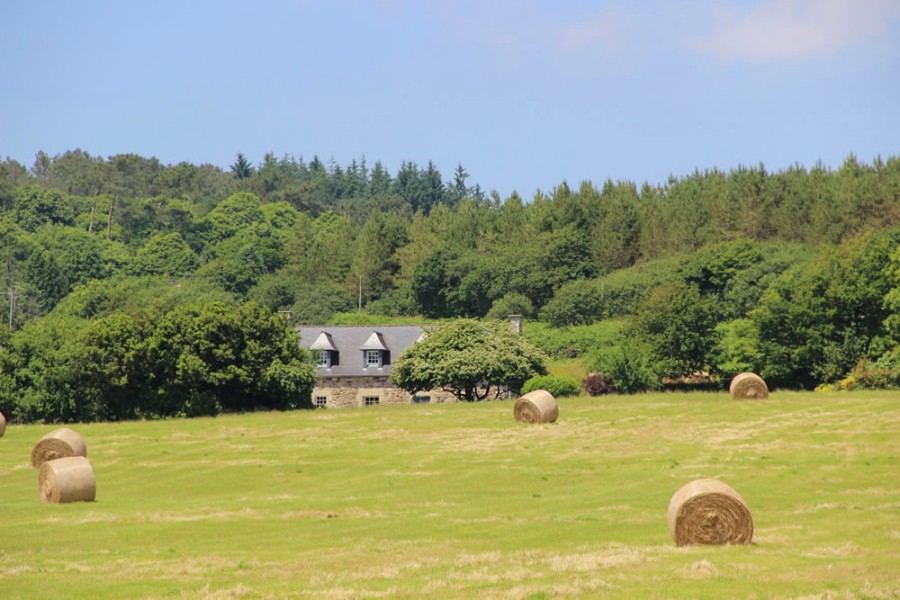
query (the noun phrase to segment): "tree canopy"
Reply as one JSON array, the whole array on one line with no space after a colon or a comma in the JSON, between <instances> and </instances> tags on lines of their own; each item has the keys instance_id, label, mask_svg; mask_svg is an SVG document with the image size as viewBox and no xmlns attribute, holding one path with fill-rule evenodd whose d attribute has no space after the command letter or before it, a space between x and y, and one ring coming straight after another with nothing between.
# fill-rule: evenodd
<instances>
[{"instance_id":1,"label":"tree canopy","mask_svg":"<svg viewBox=\"0 0 900 600\"><path fill-rule=\"evenodd\" d=\"M426 337L409 348L396 360L391 378L397 386L411 393L433 389L440 389L450 392L460 400L476 401L496 396L507 390L517 393L528 379L536 375L547 375L546 357L523 337L512 330L509 323L501 321L483 321L464 319L439 326L427 333Z\"/></svg>"},{"instance_id":2,"label":"tree canopy","mask_svg":"<svg viewBox=\"0 0 900 600\"><path fill-rule=\"evenodd\" d=\"M307 323L327 321L350 309L378 322L388 317L500 319L513 311L541 319L559 330L546 348L567 357L582 357L601 343L583 333L611 318L623 323L621 337L609 341L623 360L602 363L636 369L632 382L698 373L724 379L737 366L763 372L774 385L805 387L849 381L900 381L898 352L896 227L900 227L900 157L877 158L866 165L851 155L836 169L820 164L771 172L762 165L696 171L656 184L612 180L561 184L525 199L515 192L504 198L473 183L461 164L446 179L435 164L404 161L395 172L362 156L347 164L268 153L254 163L241 154L230 170L207 164L168 164L128 153L102 158L77 148L52 157L40 151L30 168L8 159L0 163L0 250L4 262L0 311L6 317L9 340L0 353L14 347L33 322L64 315L92 321L110 316L117 305L133 317L145 306L173 310L180 301L239 305L252 300L268 312L289 311Z\"/></svg>"}]
</instances>

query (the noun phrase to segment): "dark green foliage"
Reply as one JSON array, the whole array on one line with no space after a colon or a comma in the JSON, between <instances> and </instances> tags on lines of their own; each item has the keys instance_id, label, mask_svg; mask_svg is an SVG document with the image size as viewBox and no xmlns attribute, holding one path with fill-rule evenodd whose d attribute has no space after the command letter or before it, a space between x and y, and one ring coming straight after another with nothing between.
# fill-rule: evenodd
<instances>
[{"instance_id":1,"label":"dark green foliage","mask_svg":"<svg viewBox=\"0 0 900 600\"><path fill-rule=\"evenodd\" d=\"M334 284L323 282L323 283L311 286L302 286L297 290L296 299L291 308L298 323L313 324L324 324L329 323L331 318L335 313L352 311L357 305L356 298L346 290Z\"/></svg>"},{"instance_id":2,"label":"dark green foliage","mask_svg":"<svg viewBox=\"0 0 900 600\"><path fill-rule=\"evenodd\" d=\"M816 261L790 270L773 282L751 315L758 328L760 349L764 358L761 375L776 384L812 387L817 383L834 381L850 371L861 358L876 360L896 348L892 322L892 290L897 286L892 269L892 257L900 243L900 228L872 232L851 240Z\"/></svg>"},{"instance_id":3,"label":"dark green foliage","mask_svg":"<svg viewBox=\"0 0 900 600\"><path fill-rule=\"evenodd\" d=\"M413 316L418 314L414 298L409 288L401 287L386 293L376 300L370 302L365 306L365 310L368 314L389 317L394 317Z\"/></svg>"},{"instance_id":4,"label":"dark green foliage","mask_svg":"<svg viewBox=\"0 0 900 600\"><path fill-rule=\"evenodd\" d=\"M74 225L75 213L73 209L73 201L58 190L50 189L43 189L37 186L30 185L20 189L14 198L13 216L16 223L25 230L33 232L43 225L49 224L68 225Z\"/></svg>"},{"instance_id":5,"label":"dark green foliage","mask_svg":"<svg viewBox=\"0 0 900 600\"><path fill-rule=\"evenodd\" d=\"M590 354L586 362L590 370L609 380L616 391L627 394L636 393L659 389L662 385L659 374L660 369L654 365L653 350L649 345L632 338L626 338L617 344L609 347L602 347Z\"/></svg>"},{"instance_id":6,"label":"dark green foliage","mask_svg":"<svg viewBox=\"0 0 900 600\"><path fill-rule=\"evenodd\" d=\"M73 316L85 319L103 318L119 311L135 317L145 313L155 318L172 310L179 305L209 302L218 302L235 305L234 297L206 280L196 278L174 279L167 276L127 277L120 276L105 280L94 280L75 288L54 310L54 314Z\"/></svg>"},{"instance_id":7,"label":"dark green foliage","mask_svg":"<svg viewBox=\"0 0 900 600\"><path fill-rule=\"evenodd\" d=\"M452 262L458 258L458 254L445 250L439 250L418 264L413 275L411 290L418 310L425 316L429 318L442 318L450 316L451 312L448 296L448 286L453 284L449 276L449 272Z\"/></svg>"},{"instance_id":8,"label":"dark green foliage","mask_svg":"<svg viewBox=\"0 0 900 600\"><path fill-rule=\"evenodd\" d=\"M643 340L650 349L653 362L665 376L672 377L688 376L708 369L710 363L711 353L719 340L715 329L718 306L709 299L703 298L698 288L684 283L676 283L654 290L638 310L633 323L633 337ZM617 388L622 389L615 377Z\"/></svg>"},{"instance_id":9,"label":"dark green foliage","mask_svg":"<svg viewBox=\"0 0 900 600\"><path fill-rule=\"evenodd\" d=\"M68 292L70 288L68 278L58 263L54 254L44 250L38 250L32 254L25 265L26 276L37 298L38 303L45 312L53 308Z\"/></svg>"},{"instance_id":10,"label":"dark green foliage","mask_svg":"<svg viewBox=\"0 0 900 600\"><path fill-rule=\"evenodd\" d=\"M181 276L195 271L198 267L200 260L178 233L158 234L152 235L136 253L130 269L131 273L138 276L149 275L158 275Z\"/></svg>"},{"instance_id":11,"label":"dark green foliage","mask_svg":"<svg viewBox=\"0 0 900 600\"><path fill-rule=\"evenodd\" d=\"M508 323L500 321L480 321L465 319L442 325L429 332L426 337L409 348L396 360L391 378L396 385L411 393L432 389L442 389L452 392L459 400L474 401L498 396L505 388L517 392L530 377L547 373L544 355L521 336L512 331Z\"/></svg>"},{"instance_id":12,"label":"dark green foliage","mask_svg":"<svg viewBox=\"0 0 900 600\"><path fill-rule=\"evenodd\" d=\"M511 292L494 301L485 317L490 320L501 320L506 318L510 315L517 314L527 318L534 316L535 311L534 306L530 299L522 293Z\"/></svg>"},{"instance_id":13,"label":"dark green foliage","mask_svg":"<svg viewBox=\"0 0 900 600\"><path fill-rule=\"evenodd\" d=\"M29 323L22 331L13 333L0 351L0 405L18 421L63 422L206 415L227 411L310 407L315 374L286 320L251 303L235 306L211 302L178 306L162 314L139 312L133 316L120 311L90 320L59 314Z\"/></svg>"},{"instance_id":14,"label":"dark green foliage","mask_svg":"<svg viewBox=\"0 0 900 600\"><path fill-rule=\"evenodd\" d=\"M241 180L246 179L252 176L255 170L251 163L246 158L242 153L237 153L235 162L231 166L231 172L236 178Z\"/></svg>"},{"instance_id":15,"label":"dark green foliage","mask_svg":"<svg viewBox=\"0 0 900 600\"><path fill-rule=\"evenodd\" d=\"M569 377L550 375L534 376L527 380L522 387L521 391L522 395L535 390L544 390L548 392L556 398L568 396L577 396L580 392L580 388L577 382L573 379Z\"/></svg>"},{"instance_id":16,"label":"dark green foliage","mask_svg":"<svg viewBox=\"0 0 900 600\"><path fill-rule=\"evenodd\" d=\"M733 376L743 372L760 372L763 358L758 337L758 331L754 322L746 318L720 323L716 326L717 344L711 353L710 360L712 371L722 376L724 380L730 381Z\"/></svg>"},{"instance_id":17,"label":"dark green foliage","mask_svg":"<svg viewBox=\"0 0 900 600\"><path fill-rule=\"evenodd\" d=\"M677 257L657 260L614 272L595 279L574 281L560 286L555 295L542 309L541 318L557 326L587 324L607 319L633 314L653 289L674 282L680 278L678 270L683 258Z\"/></svg>"},{"instance_id":18,"label":"dark green foliage","mask_svg":"<svg viewBox=\"0 0 900 600\"><path fill-rule=\"evenodd\" d=\"M530 342L550 356L556 358L571 358L583 356L595 348L611 346L617 343L626 323L623 319L603 321L589 325L575 326L560 328L550 327L546 323L526 321L524 325L523 333Z\"/></svg>"},{"instance_id":19,"label":"dark green foliage","mask_svg":"<svg viewBox=\"0 0 900 600\"><path fill-rule=\"evenodd\" d=\"M723 379L733 370L754 367L774 385L804 387L840 379L858 365L896 365L900 336L900 256L896 255L900 175L900 158L863 163L851 156L835 171L820 164L771 173L762 165L696 172L654 186L623 181L564 183L526 200L514 193L505 199L471 184L461 164L445 183L436 165L404 162L394 178L379 161L371 169L364 158L345 165L266 153L256 170L246 157L239 156L233 173L211 165L163 165L156 159L126 153L104 159L76 149L54 157L39 152L30 171L11 159L0 164L0 257L3 261L1 311L10 311L13 329L50 312L92 319L106 318L116 305L133 317L146 308L160 318L180 303L217 299L229 305L253 297L271 310L294 311L306 320L329 320L334 311L360 311L364 314L505 318L509 312L537 316L562 329L529 332L554 356L580 356L595 348L619 344L604 332L582 328L609 318L632 318L637 328L628 330L649 345L656 376L702 371ZM215 407L213 400L197 398L197 407Z\"/></svg>"}]
</instances>

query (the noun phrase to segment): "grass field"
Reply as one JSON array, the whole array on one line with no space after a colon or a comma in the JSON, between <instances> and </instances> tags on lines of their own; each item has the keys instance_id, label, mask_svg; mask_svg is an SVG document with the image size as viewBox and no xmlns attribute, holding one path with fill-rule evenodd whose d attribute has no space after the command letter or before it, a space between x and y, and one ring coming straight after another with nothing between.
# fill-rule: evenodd
<instances>
[{"instance_id":1,"label":"grass field","mask_svg":"<svg viewBox=\"0 0 900 600\"><path fill-rule=\"evenodd\" d=\"M97 479L97 502L55 505L39 500L36 471L29 466L30 447L53 426L11 426L0 440L0 598L283 598L556 598L900 598L900 393L774 393L767 402L734 402L725 394L660 394L632 397L561 399L558 423L528 427L512 420L512 402L405 406L232 415L209 419L74 425L85 439ZM698 477L722 478L744 496L753 514L756 534L751 546L678 548L670 538L666 522L667 501L680 486Z\"/></svg>"}]
</instances>

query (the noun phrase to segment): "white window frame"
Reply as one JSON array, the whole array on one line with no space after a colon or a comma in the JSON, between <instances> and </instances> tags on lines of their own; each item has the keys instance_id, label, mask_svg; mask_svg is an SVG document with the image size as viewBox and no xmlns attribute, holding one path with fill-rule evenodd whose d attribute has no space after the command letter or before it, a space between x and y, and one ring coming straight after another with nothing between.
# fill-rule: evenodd
<instances>
[{"instance_id":1,"label":"white window frame","mask_svg":"<svg viewBox=\"0 0 900 600\"><path fill-rule=\"evenodd\" d=\"M382 365L382 351L378 350L366 350L365 353L366 368L375 367L380 368Z\"/></svg>"},{"instance_id":2,"label":"white window frame","mask_svg":"<svg viewBox=\"0 0 900 600\"><path fill-rule=\"evenodd\" d=\"M431 403L431 395L414 395L412 398L411 403L416 404L427 404Z\"/></svg>"},{"instance_id":3,"label":"white window frame","mask_svg":"<svg viewBox=\"0 0 900 600\"><path fill-rule=\"evenodd\" d=\"M317 359L316 366L318 367L327 368L331 368L331 352L328 350L319 350L316 359Z\"/></svg>"},{"instance_id":4,"label":"white window frame","mask_svg":"<svg viewBox=\"0 0 900 600\"><path fill-rule=\"evenodd\" d=\"M314 401L314 406L318 408L321 407L326 407L327 405L327 397L325 396L315 396Z\"/></svg>"},{"instance_id":5,"label":"white window frame","mask_svg":"<svg viewBox=\"0 0 900 600\"><path fill-rule=\"evenodd\" d=\"M380 403L380 398L377 396L363 396L363 406L365 407L379 405Z\"/></svg>"}]
</instances>

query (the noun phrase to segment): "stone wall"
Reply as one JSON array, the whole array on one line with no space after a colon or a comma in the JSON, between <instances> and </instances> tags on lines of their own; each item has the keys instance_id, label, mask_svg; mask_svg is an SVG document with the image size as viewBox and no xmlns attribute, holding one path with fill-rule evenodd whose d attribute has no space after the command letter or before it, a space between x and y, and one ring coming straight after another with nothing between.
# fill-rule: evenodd
<instances>
[{"instance_id":1,"label":"stone wall","mask_svg":"<svg viewBox=\"0 0 900 600\"><path fill-rule=\"evenodd\" d=\"M331 408L356 407L366 406L366 398L371 402L377 397L377 404L408 404L413 402L413 396L404 390L392 386L387 377L371 376L369 377L320 377L312 395L314 405L319 404L318 399L325 398L324 406ZM439 390L434 390L427 392L420 392L415 396L420 402L426 398L431 403L456 402L456 398L450 393Z\"/></svg>"}]
</instances>

